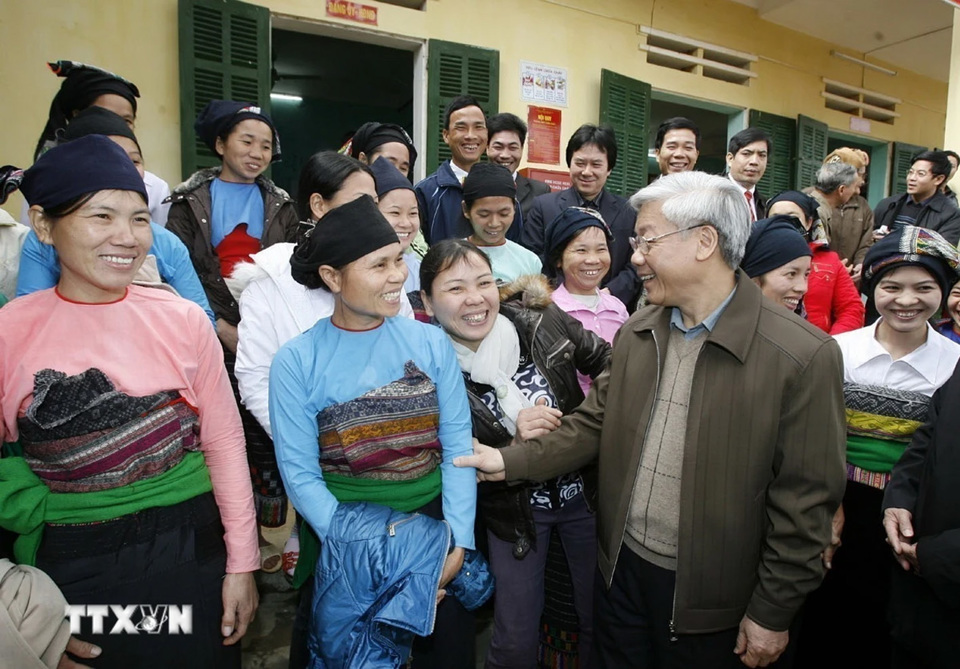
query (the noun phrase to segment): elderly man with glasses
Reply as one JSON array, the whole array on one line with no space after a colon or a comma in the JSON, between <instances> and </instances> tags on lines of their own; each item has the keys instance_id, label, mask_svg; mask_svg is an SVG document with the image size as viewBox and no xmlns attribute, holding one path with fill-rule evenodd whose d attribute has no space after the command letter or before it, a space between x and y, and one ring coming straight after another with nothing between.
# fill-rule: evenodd
<instances>
[{"instance_id":1,"label":"elderly man with glasses","mask_svg":"<svg viewBox=\"0 0 960 669\"><path fill-rule=\"evenodd\" d=\"M770 666L785 652L791 626L808 593L818 586L824 574L820 556L831 540L831 519L844 493L844 413L841 356L834 340L761 296L759 288L738 269L749 232L749 213L739 189L727 179L698 172L667 175L635 194L629 203L638 211L632 261L647 289L650 305L637 312L619 331L608 370L598 378L585 402L553 432L499 450L476 445L476 455L459 458L461 466L477 466L482 480L544 480L599 458L598 565L594 653L599 667L625 668Z\"/></svg>"}]
</instances>

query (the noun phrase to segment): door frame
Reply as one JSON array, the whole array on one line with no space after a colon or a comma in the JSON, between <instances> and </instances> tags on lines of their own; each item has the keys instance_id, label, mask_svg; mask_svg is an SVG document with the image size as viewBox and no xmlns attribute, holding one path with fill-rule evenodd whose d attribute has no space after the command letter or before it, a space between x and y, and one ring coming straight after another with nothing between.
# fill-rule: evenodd
<instances>
[{"instance_id":1,"label":"door frame","mask_svg":"<svg viewBox=\"0 0 960 669\"><path fill-rule=\"evenodd\" d=\"M426 40L365 28L350 26L311 18L271 13L271 34L273 29L304 33L414 52L413 93L413 128L409 131L417 149L423 155L427 137L427 47ZM425 160L418 160L414 168L413 178L416 183L425 176Z\"/></svg>"}]
</instances>

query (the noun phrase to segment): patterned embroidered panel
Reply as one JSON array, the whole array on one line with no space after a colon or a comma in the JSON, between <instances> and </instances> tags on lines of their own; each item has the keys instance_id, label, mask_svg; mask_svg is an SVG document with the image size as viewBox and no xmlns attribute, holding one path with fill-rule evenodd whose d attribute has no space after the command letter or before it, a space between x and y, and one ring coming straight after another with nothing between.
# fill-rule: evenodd
<instances>
[{"instance_id":1,"label":"patterned embroidered panel","mask_svg":"<svg viewBox=\"0 0 960 669\"><path fill-rule=\"evenodd\" d=\"M846 409L848 433L869 437L907 443L916 429L926 420L929 406L929 397L919 392L898 390L886 387L862 385L848 382L844 384L844 393Z\"/></svg>"},{"instance_id":2,"label":"patterned embroidered panel","mask_svg":"<svg viewBox=\"0 0 960 669\"><path fill-rule=\"evenodd\" d=\"M406 362L402 378L368 392L355 399L328 407L318 414L320 464L323 472L383 481L406 481L420 478L435 470L441 461L441 446L438 439L439 407L435 384L411 361Z\"/></svg>"},{"instance_id":3,"label":"patterned embroidered panel","mask_svg":"<svg viewBox=\"0 0 960 669\"><path fill-rule=\"evenodd\" d=\"M36 374L34 398L24 417L18 420L25 461L53 492L89 492L115 488L156 476L170 469L180 462L185 451L199 450L199 422L197 412L175 390L144 397L132 397L116 391L112 383L98 370L92 369L71 377L48 369Z\"/></svg>"}]
</instances>

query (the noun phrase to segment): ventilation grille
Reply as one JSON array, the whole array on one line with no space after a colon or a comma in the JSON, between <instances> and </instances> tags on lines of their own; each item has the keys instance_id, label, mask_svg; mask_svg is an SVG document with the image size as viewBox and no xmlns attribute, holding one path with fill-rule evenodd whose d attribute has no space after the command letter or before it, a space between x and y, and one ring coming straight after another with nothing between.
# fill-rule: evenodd
<instances>
[{"instance_id":1,"label":"ventilation grille","mask_svg":"<svg viewBox=\"0 0 960 669\"><path fill-rule=\"evenodd\" d=\"M644 26L640 26L640 32L646 36L646 44L640 44L639 48L647 53L647 63L689 73L696 75L742 85L748 85L751 79L758 76L750 67L759 59L756 55L738 51Z\"/></svg>"},{"instance_id":2,"label":"ventilation grille","mask_svg":"<svg viewBox=\"0 0 960 669\"><path fill-rule=\"evenodd\" d=\"M842 83L831 79L823 78L824 88L821 94L826 108L847 113L851 115L893 125L900 114L895 110L902 100L866 89Z\"/></svg>"}]
</instances>

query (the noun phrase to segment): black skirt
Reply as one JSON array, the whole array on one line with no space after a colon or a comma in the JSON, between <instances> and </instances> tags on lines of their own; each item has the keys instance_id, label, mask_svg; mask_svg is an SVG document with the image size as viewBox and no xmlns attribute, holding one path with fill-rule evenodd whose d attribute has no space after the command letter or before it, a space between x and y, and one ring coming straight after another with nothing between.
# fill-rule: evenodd
<instances>
[{"instance_id":1,"label":"black skirt","mask_svg":"<svg viewBox=\"0 0 960 669\"><path fill-rule=\"evenodd\" d=\"M222 580L225 574L226 552L219 512L212 493L206 493L173 506L152 508L102 523L46 526L36 564L57 583L71 607L86 606L79 614L75 608L72 623L80 627L74 634L103 648L100 658L82 661L93 668L187 668L234 669L240 668L240 644L224 647L220 627L222 612Z\"/></svg>"}]
</instances>

